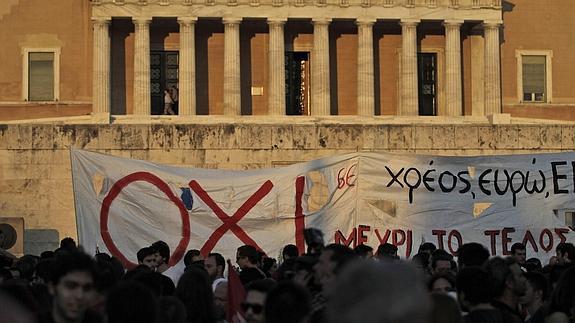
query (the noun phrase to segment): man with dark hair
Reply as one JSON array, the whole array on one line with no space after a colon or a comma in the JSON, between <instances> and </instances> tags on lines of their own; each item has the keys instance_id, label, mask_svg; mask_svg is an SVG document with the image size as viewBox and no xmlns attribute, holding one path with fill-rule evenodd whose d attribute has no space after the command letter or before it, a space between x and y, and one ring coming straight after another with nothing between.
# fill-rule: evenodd
<instances>
[{"instance_id":1,"label":"man with dark hair","mask_svg":"<svg viewBox=\"0 0 575 323\"><path fill-rule=\"evenodd\" d=\"M265 305L265 322L282 323L301 323L305 322L311 310L311 297L308 291L300 285L290 281L286 281L280 283L268 293Z\"/></svg>"},{"instance_id":2,"label":"man with dark hair","mask_svg":"<svg viewBox=\"0 0 575 323\"><path fill-rule=\"evenodd\" d=\"M523 322L522 318L518 311L519 298L525 295L527 286L525 277L520 267L513 258L509 257L504 259L499 257L489 259L484 265L484 269L491 275L492 288L494 299L491 304L500 310L506 322L515 323Z\"/></svg>"},{"instance_id":3,"label":"man with dark hair","mask_svg":"<svg viewBox=\"0 0 575 323\"><path fill-rule=\"evenodd\" d=\"M212 284L212 290L215 290L215 288L221 281L225 281L224 275L225 267L226 266L224 257L218 253L210 253L204 261L204 267L208 273L210 280Z\"/></svg>"},{"instance_id":4,"label":"man with dark hair","mask_svg":"<svg viewBox=\"0 0 575 323\"><path fill-rule=\"evenodd\" d=\"M548 283L546 278L543 274L536 272L529 272L524 274L527 280L527 292L520 300L525 316L525 320L524 321L528 322L533 316L543 305L546 301L549 295L548 287Z\"/></svg>"},{"instance_id":5,"label":"man with dark hair","mask_svg":"<svg viewBox=\"0 0 575 323\"><path fill-rule=\"evenodd\" d=\"M187 268L192 265L196 265L202 267L204 266L204 257L201 255L199 250L195 249L189 249L184 256L184 263L186 268Z\"/></svg>"},{"instance_id":6,"label":"man with dark hair","mask_svg":"<svg viewBox=\"0 0 575 323\"><path fill-rule=\"evenodd\" d=\"M298 248L294 245L293 244L289 244L285 246L284 246L282 250L282 257L283 261L285 261L289 259L294 259L298 257L299 256L299 252Z\"/></svg>"},{"instance_id":7,"label":"man with dark hair","mask_svg":"<svg viewBox=\"0 0 575 323\"><path fill-rule=\"evenodd\" d=\"M241 269L239 277L243 285L247 285L250 282L266 278L265 274L258 268L259 258L259 254L255 247L248 245L243 245L237 249L236 258L236 262Z\"/></svg>"},{"instance_id":8,"label":"man with dark hair","mask_svg":"<svg viewBox=\"0 0 575 323\"><path fill-rule=\"evenodd\" d=\"M457 254L458 260L458 266L459 270L469 266L481 266L488 260L490 255L488 250L482 245L478 243L472 242L470 243L466 243L462 245L458 248Z\"/></svg>"},{"instance_id":9,"label":"man with dark hair","mask_svg":"<svg viewBox=\"0 0 575 323\"><path fill-rule=\"evenodd\" d=\"M381 244L378 248L376 253L376 257L380 260L393 261L399 260L399 258L398 253L397 255L398 250L397 246L394 245L389 243L384 243L386 244Z\"/></svg>"},{"instance_id":10,"label":"man with dark hair","mask_svg":"<svg viewBox=\"0 0 575 323\"><path fill-rule=\"evenodd\" d=\"M244 301L241 305L247 323L261 323L265 322L264 308L266 303L266 299L269 292L275 287L276 283L273 279L262 279L251 282L246 287L246 297Z\"/></svg>"},{"instance_id":11,"label":"man with dark hair","mask_svg":"<svg viewBox=\"0 0 575 323\"><path fill-rule=\"evenodd\" d=\"M563 265L568 264L575 262L575 247L572 243L562 242L557 245L556 250L556 260L559 265Z\"/></svg>"},{"instance_id":12,"label":"man with dark hair","mask_svg":"<svg viewBox=\"0 0 575 323\"><path fill-rule=\"evenodd\" d=\"M430 255L432 255L430 254L438 248L433 244L434 243L429 242L425 242L419 246L418 253L427 253Z\"/></svg>"},{"instance_id":13,"label":"man with dark hair","mask_svg":"<svg viewBox=\"0 0 575 323\"><path fill-rule=\"evenodd\" d=\"M373 248L369 246L364 244L360 244L354 248L354 252L361 258L372 258L373 256Z\"/></svg>"},{"instance_id":14,"label":"man with dark hair","mask_svg":"<svg viewBox=\"0 0 575 323\"><path fill-rule=\"evenodd\" d=\"M502 315L500 311L491 305L492 300L490 280L491 280L488 272L481 268L476 266L467 266L459 271L456 278L456 284L458 300L462 309L468 313L464 318L464 322L469 323L504 323Z\"/></svg>"},{"instance_id":15,"label":"man with dark hair","mask_svg":"<svg viewBox=\"0 0 575 323\"><path fill-rule=\"evenodd\" d=\"M140 249L137 253L137 258L139 266L140 265L144 265L152 269L155 269L156 265L156 258L155 251L150 247L145 247Z\"/></svg>"},{"instance_id":16,"label":"man with dark hair","mask_svg":"<svg viewBox=\"0 0 575 323\"><path fill-rule=\"evenodd\" d=\"M76 249L77 247L76 243L73 238L69 237L65 237L67 238L62 239L60 243L60 249L70 251Z\"/></svg>"},{"instance_id":17,"label":"man with dark hair","mask_svg":"<svg viewBox=\"0 0 575 323\"><path fill-rule=\"evenodd\" d=\"M511 247L511 255L514 259L521 267L525 267L526 259L526 247L524 244L517 242L519 243L514 243Z\"/></svg>"},{"instance_id":18,"label":"man with dark hair","mask_svg":"<svg viewBox=\"0 0 575 323\"><path fill-rule=\"evenodd\" d=\"M41 316L39 320L40 323L48 322L53 323L77 323L100 322L100 318L95 314L87 310L94 298L94 286L95 268L93 260L88 255L76 250L59 252L54 261L48 285L48 289L52 297L52 309L51 313Z\"/></svg>"},{"instance_id":19,"label":"man with dark hair","mask_svg":"<svg viewBox=\"0 0 575 323\"><path fill-rule=\"evenodd\" d=\"M434 253L431 259L431 273L434 274L444 273L449 272L453 274L456 274L457 269L453 260L452 256L446 252L444 253Z\"/></svg>"},{"instance_id":20,"label":"man with dark hair","mask_svg":"<svg viewBox=\"0 0 575 323\"><path fill-rule=\"evenodd\" d=\"M162 273L168 269L169 267L170 253L170 249L166 242L160 240L152 244L151 247L153 249L156 259L156 264L158 272Z\"/></svg>"}]
</instances>

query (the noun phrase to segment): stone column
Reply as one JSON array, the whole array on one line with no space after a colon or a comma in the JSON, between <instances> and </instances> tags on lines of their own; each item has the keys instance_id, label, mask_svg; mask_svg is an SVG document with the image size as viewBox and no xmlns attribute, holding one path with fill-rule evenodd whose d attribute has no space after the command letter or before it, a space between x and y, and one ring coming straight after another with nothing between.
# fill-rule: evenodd
<instances>
[{"instance_id":1,"label":"stone column","mask_svg":"<svg viewBox=\"0 0 575 323\"><path fill-rule=\"evenodd\" d=\"M285 62L284 25L287 19L283 18L268 18L269 34L268 70L268 77L269 81L268 90L268 115L286 115L285 90Z\"/></svg>"},{"instance_id":2,"label":"stone column","mask_svg":"<svg viewBox=\"0 0 575 323\"><path fill-rule=\"evenodd\" d=\"M92 99L93 105L92 110L92 114L99 114L110 113L110 104L111 100L110 91L110 47L109 26L111 22L111 17L98 17L96 18L92 18L93 28L93 81Z\"/></svg>"},{"instance_id":3,"label":"stone column","mask_svg":"<svg viewBox=\"0 0 575 323\"><path fill-rule=\"evenodd\" d=\"M329 24L332 19L313 19L312 22L314 26L314 43L312 53L311 70L311 114L317 116L330 116L330 79L329 36Z\"/></svg>"},{"instance_id":4,"label":"stone column","mask_svg":"<svg viewBox=\"0 0 575 323\"><path fill-rule=\"evenodd\" d=\"M399 114L401 116L415 116L419 114L418 105L418 91L417 56L417 25L420 20L412 19L402 19L400 23L402 30L402 44L401 67L401 92Z\"/></svg>"},{"instance_id":5,"label":"stone column","mask_svg":"<svg viewBox=\"0 0 575 323\"><path fill-rule=\"evenodd\" d=\"M150 37L149 26L151 22L151 18L147 17L132 18L135 26L135 40L134 63L134 67L133 114L146 116L151 114L151 103L150 80Z\"/></svg>"},{"instance_id":6,"label":"stone column","mask_svg":"<svg viewBox=\"0 0 575 323\"><path fill-rule=\"evenodd\" d=\"M241 115L241 90L240 59L240 28L241 18L224 18L223 21L225 27L224 42L224 98L224 115L231 116L236 116Z\"/></svg>"},{"instance_id":7,"label":"stone column","mask_svg":"<svg viewBox=\"0 0 575 323\"><path fill-rule=\"evenodd\" d=\"M357 107L357 114L361 116L373 116L375 111L374 78L374 61L373 38L373 25L376 20L358 19L356 23L358 27L358 38L357 77L357 94L358 98Z\"/></svg>"},{"instance_id":8,"label":"stone column","mask_svg":"<svg viewBox=\"0 0 575 323\"><path fill-rule=\"evenodd\" d=\"M178 22L180 26L180 30L179 81L179 91L178 95L179 103L179 115L183 116L196 115L196 98L195 67L195 28L194 28L197 18L195 17L179 17Z\"/></svg>"},{"instance_id":9,"label":"stone column","mask_svg":"<svg viewBox=\"0 0 575 323\"><path fill-rule=\"evenodd\" d=\"M484 21L485 55L485 77L484 81L485 87L485 115L488 115L502 113L501 100L500 58L500 52L499 29L502 21Z\"/></svg>"},{"instance_id":10,"label":"stone column","mask_svg":"<svg viewBox=\"0 0 575 323\"><path fill-rule=\"evenodd\" d=\"M444 21L446 45L446 61L445 65L446 83L446 116L459 116L463 115L462 104L461 54L460 29L463 21L451 20Z\"/></svg>"}]
</instances>

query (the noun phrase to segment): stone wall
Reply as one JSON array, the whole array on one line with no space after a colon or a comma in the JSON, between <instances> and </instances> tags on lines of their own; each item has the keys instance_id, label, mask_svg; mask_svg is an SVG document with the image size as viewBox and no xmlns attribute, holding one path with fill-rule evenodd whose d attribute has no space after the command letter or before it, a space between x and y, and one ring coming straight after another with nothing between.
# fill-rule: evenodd
<instances>
[{"instance_id":1,"label":"stone wall","mask_svg":"<svg viewBox=\"0 0 575 323\"><path fill-rule=\"evenodd\" d=\"M301 119L295 125L290 118L259 122L256 118L239 122L217 123L211 117L192 123L175 123L165 122L141 124L118 121L112 124L0 124L0 217L24 217L26 230L25 251L35 252L43 247L52 248L58 239L68 236L76 237L76 229L69 149L75 147L124 157L182 166L227 169L254 169L281 166L331 155L359 151L381 151L444 155L483 155L565 151L575 149L575 124L512 124L495 125L487 123L453 124L396 123L380 119L361 120L336 118L321 121Z\"/></svg>"}]
</instances>

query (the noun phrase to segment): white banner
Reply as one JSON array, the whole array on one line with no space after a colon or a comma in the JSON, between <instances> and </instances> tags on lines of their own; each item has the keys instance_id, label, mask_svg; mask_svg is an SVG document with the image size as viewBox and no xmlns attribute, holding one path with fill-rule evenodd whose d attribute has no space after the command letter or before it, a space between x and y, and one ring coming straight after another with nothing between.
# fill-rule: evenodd
<instances>
[{"instance_id":1,"label":"white banner","mask_svg":"<svg viewBox=\"0 0 575 323\"><path fill-rule=\"evenodd\" d=\"M303 229L310 227L321 229L325 233L327 242L345 243L351 247L363 243L376 248L381 243L388 242L398 246L402 257L411 257L422 242L430 241L453 254L461 243L478 242L486 246L493 255L508 255L513 242L524 242L527 247L527 257L539 257L543 262L553 255L558 242L573 241L572 221L575 210L575 153L464 157L449 157L378 153L355 153L325 158L281 168L243 171L218 170L176 167L79 150L72 150L72 167L79 240L87 251L99 250L111 253L127 264L136 264L136 251L158 240L166 241L172 250L171 264L178 263L187 249L200 249L203 254L218 252L229 258L234 257L237 246L252 244L272 257L277 257L285 244L295 244L304 251ZM311 212L308 206L310 195L324 196L322 206Z\"/></svg>"}]
</instances>

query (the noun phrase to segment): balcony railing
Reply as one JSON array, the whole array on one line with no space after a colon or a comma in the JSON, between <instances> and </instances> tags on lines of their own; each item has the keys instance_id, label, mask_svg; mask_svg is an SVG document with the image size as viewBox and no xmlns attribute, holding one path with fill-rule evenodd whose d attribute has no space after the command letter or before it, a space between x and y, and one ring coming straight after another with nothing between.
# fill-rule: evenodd
<instances>
[{"instance_id":1,"label":"balcony railing","mask_svg":"<svg viewBox=\"0 0 575 323\"><path fill-rule=\"evenodd\" d=\"M156 5L161 5L165 6L172 5L233 5L231 6L245 5L296 6L321 6L332 5L344 7L353 6L360 6L367 7L371 6L390 7L427 7L431 8L442 7L446 7L466 9L476 9L485 8L500 9L502 4L502 0L233 0L235 1L227 0L89 0L94 5L112 4L119 5L139 5L143 6Z\"/></svg>"}]
</instances>

